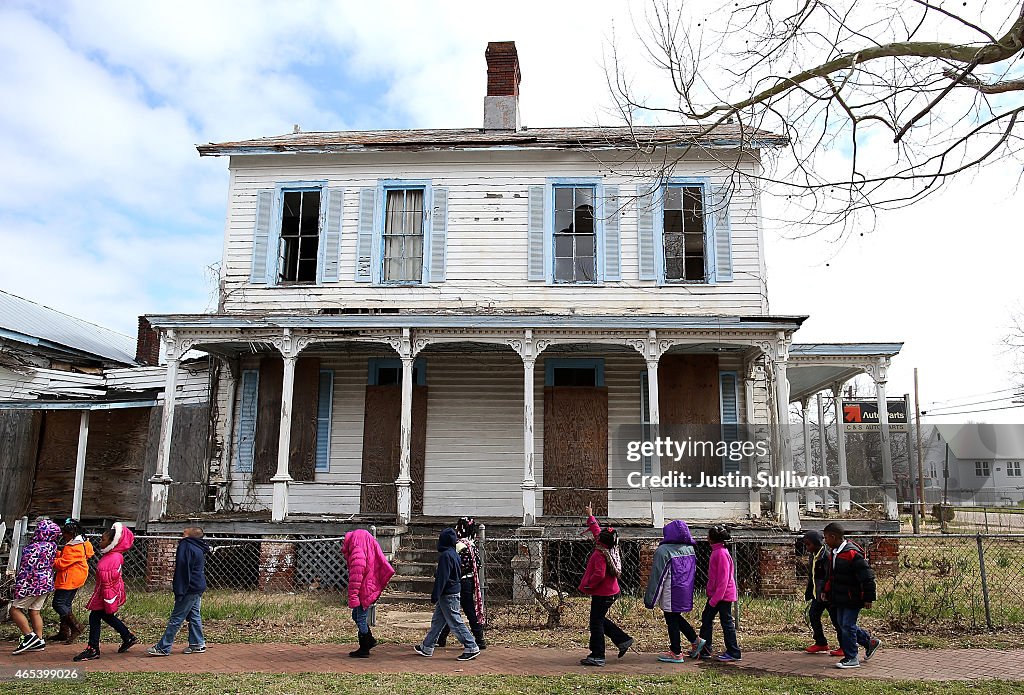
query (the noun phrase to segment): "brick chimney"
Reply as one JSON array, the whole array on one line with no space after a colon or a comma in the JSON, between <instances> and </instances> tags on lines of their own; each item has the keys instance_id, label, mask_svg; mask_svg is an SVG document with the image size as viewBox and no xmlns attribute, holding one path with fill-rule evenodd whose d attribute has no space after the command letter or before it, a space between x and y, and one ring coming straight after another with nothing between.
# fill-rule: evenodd
<instances>
[{"instance_id":1,"label":"brick chimney","mask_svg":"<svg viewBox=\"0 0 1024 695\"><path fill-rule=\"evenodd\" d=\"M145 317L141 316L138 319L138 325L136 359L141 364L147 366L155 366L159 365L160 352L161 344L158 330L154 329Z\"/></svg>"},{"instance_id":2,"label":"brick chimney","mask_svg":"<svg viewBox=\"0 0 1024 695\"><path fill-rule=\"evenodd\" d=\"M487 92L484 105L484 130L519 130L519 113L518 100L521 77L517 51L513 40L504 42L489 42L485 54L487 65Z\"/></svg>"}]
</instances>

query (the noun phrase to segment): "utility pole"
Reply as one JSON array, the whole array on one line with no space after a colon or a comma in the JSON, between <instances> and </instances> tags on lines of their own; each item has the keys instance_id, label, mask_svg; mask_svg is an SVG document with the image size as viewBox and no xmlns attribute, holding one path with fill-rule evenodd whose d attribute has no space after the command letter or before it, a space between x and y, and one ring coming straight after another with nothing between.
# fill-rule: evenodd
<instances>
[{"instance_id":1,"label":"utility pole","mask_svg":"<svg viewBox=\"0 0 1024 695\"><path fill-rule=\"evenodd\" d=\"M941 521L941 530L945 534L947 523L946 519L948 502L949 454L949 448L948 441L945 445L945 459L943 475L944 479L943 500L942 510L940 515Z\"/></svg>"},{"instance_id":2,"label":"utility pole","mask_svg":"<svg viewBox=\"0 0 1024 695\"><path fill-rule=\"evenodd\" d=\"M921 427L921 416L918 386L918 370L915 366L914 371L914 398L916 414L917 457L918 477L918 495L922 516L924 513L925 500L924 485L923 448L923 443Z\"/></svg>"},{"instance_id":3,"label":"utility pole","mask_svg":"<svg viewBox=\"0 0 1024 695\"><path fill-rule=\"evenodd\" d=\"M920 534L920 515L923 511L918 508L916 496L918 489L914 463L912 456L913 442L913 434L911 430L910 419L910 398L909 394L904 394L905 410L907 414L906 430L906 440L908 469L911 491L911 496L912 526L914 534Z\"/></svg>"}]
</instances>

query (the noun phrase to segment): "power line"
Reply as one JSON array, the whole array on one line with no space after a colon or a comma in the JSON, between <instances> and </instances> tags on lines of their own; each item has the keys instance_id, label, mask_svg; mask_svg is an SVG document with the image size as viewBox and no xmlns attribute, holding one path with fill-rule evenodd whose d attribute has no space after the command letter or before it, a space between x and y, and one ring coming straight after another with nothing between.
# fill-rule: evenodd
<instances>
[{"instance_id":1,"label":"power line","mask_svg":"<svg viewBox=\"0 0 1024 695\"><path fill-rule=\"evenodd\" d=\"M960 408L971 406L991 403L1010 400L1018 396L1015 394L1011 394L1011 395L998 398L968 403L964 403L955 405L940 406L928 408L930 410L944 410Z\"/></svg>"},{"instance_id":2,"label":"power line","mask_svg":"<svg viewBox=\"0 0 1024 695\"><path fill-rule=\"evenodd\" d=\"M932 401L932 405L935 405L973 398L1011 392L1021 392L1021 387L1012 387L1010 388L1002 389L979 393L942 400Z\"/></svg>"},{"instance_id":3,"label":"power line","mask_svg":"<svg viewBox=\"0 0 1024 695\"><path fill-rule=\"evenodd\" d=\"M960 411L949 413L941 412L934 415L943 416L965 414L985 412L1008 409L1020 408L1024 407L1024 403L1019 404L990 408L964 411ZM922 410L922 415L926 415L930 412Z\"/></svg>"}]
</instances>

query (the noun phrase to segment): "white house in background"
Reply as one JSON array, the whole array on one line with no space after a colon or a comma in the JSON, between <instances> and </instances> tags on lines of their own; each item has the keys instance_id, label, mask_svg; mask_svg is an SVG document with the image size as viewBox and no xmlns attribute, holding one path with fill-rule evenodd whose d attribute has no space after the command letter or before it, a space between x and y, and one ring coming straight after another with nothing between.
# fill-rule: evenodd
<instances>
[{"instance_id":1,"label":"white house in background","mask_svg":"<svg viewBox=\"0 0 1024 695\"><path fill-rule=\"evenodd\" d=\"M781 136L737 125L628 128L527 128L518 122L519 66L514 44L488 44L483 128L294 133L280 136L198 146L201 155L228 157L230 180L219 308L216 314L147 316L163 337L172 394L180 355L193 347L221 357L224 366L214 388L218 422L209 470L225 511L267 511L275 522L315 517L409 520L463 514L540 523L577 515L588 500L605 517L658 525L666 515L691 519L742 518L762 513L759 491L717 489L680 498L626 486L616 434L660 423L699 425L719 438L736 438L739 424L752 424L764 438L789 403L869 371L884 390L886 368L901 344L791 346L804 317L769 314L758 190L749 176L760 172L760 151L788 144ZM788 427L772 439L774 454L737 461L710 456L687 465L689 473L753 472L790 466ZM157 521L165 511L170 443L165 435L149 513ZM644 471L666 473L677 466L654 456L643 460ZM677 161L670 177L661 177L657 162ZM775 510L799 523L777 494ZM168 408L163 431L174 426Z\"/></svg>"},{"instance_id":2,"label":"white house in background","mask_svg":"<svg viewBox=\"0 0 1024 695\"><path fill-rule=\"evenodd\" d=\"M944 473L948 454L948 500L951 505L974 506L1010 506L1019 504L1024 498L1024 424L969 424L932 425L925 447L925 463L929 486L926 492L928 501L933 503L942 502L945 484Z\"/></svg>"}]
</instances>

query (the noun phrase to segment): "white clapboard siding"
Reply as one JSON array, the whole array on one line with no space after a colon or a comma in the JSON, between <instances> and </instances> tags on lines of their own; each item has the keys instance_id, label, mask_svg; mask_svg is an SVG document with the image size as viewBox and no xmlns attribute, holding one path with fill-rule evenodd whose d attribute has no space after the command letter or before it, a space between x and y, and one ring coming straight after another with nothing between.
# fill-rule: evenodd
<instances>
[{"instance_id":1,"label":"white clapboard siding","mask_svg":"<svg viewBox=\"0 0 1024 695\"><path fill-rule=\"evenodd\" d=\"M636 180L604 171L583 153L536 153L521 155L420 153L332 156L249 157L232 159L232 185L224 263L224 300L227 311L309 311L336 305L429 310L436 308L475 309L499 305L511 309L575 310L581 313L625 313L764 314L767 310L756 191L744 185L732 195L730 217L733 281L708 286L696 285L656 287L653 280L640 281L637 248ZM291 288L255 285L251 281L254 231L258 193L286 180L326 179L330 186L354 190L375 188L380 178L424 179L448 190L445 266L445 280L418 287L379 287L355 280L361 195L345 196L340 249L340 281L312 287ZM530 189L556 176L602 176L606 186L617 187L625 205L619 223L621 281L608 281L603 286L571 289L528 280ZM725 173L712 162L695 160L682 163L677 173L682 176L707 176L716 187L726 182Z\"/></svg>"}]
</instances>

